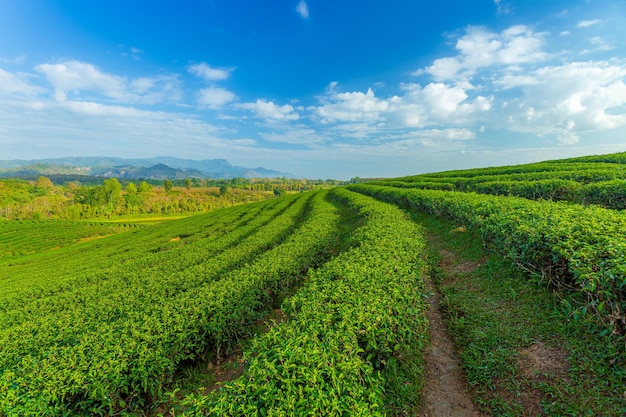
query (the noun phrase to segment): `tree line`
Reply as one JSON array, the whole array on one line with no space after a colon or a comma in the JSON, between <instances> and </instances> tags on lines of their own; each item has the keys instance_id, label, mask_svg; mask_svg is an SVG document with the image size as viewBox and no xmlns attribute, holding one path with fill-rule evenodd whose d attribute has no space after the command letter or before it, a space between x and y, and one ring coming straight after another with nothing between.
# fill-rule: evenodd
<instances>
[{"instance_id":1,"label":"tree line","mask_svg":"<svg viewBox=\"0 0 626 417\"><path fill-rule=\"evenodd\" d=\"M170 214L204 212L244 203L266 199L290 193L331 187L341 183L334 180L311 180L282 178L270 179L249 179L241 178L210 180L196 179L174 180L143 180L135 181L112 178L103 179L100 183L84 184L78 181L67 181L56 184L45 175L32 180L20 179L0 179L0 218L11 219L41 219L45 218L75 220L128 215L157 214Z\"/></svg>"}]
</instances>

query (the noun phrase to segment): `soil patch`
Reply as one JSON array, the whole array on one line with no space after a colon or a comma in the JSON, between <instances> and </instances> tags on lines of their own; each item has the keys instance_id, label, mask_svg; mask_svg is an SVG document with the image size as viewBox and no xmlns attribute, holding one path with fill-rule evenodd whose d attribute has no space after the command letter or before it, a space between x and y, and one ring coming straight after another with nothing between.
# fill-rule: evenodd
<instances>
[{"instance_id":1,"label":"soil patch","mask_svg":"<svg viewBox=\"0 0 626 417\"><path fill-rule=\"evenodd\" d=\"M520 349L518 359L518 365L522 376L529 378L547 378L545 377L565 379L567 376L567 372L569 365L565 351L560 347L553 346L549 347L542 342L537 342L526 348Z\"/></svg>"},{"instance_id":2,"label":"soil patch","mask_svg":"<svg viewBox=\"0 0 626 417\"><path fill-rule=\"evenodd\" d=\"M426 374L423 392L424 400L424 406L419 416L423 417L455 416L464 417L481 417L486 415L478 410L471 400L471 396L466 390L467 385L461 370L459 360L439 309L439 295L431 282L427 282L427 289L430 294L428 300L430 305L427 314L430 325L430 344L425 353Z\"/></svg>"},{"instance_id":3,"label":"soil patch","mask_svg":"<svg viewBox=\"0 0 626 417\"><path fill-rule=\"evenodd\" d=\"M440 259L438 266L440 267L443 273L443 284L446 285L452 282L455 275L470 273L480 266L480 263L465 260L464 262L457 259L457 255L447 249L441 248L438 252Z\"/></svg>"},{"instance_id":4,"label":"soil patch","mask_svg":"<svg viewBox=\"0 0 626 417\"><path fill-rule=\"evenodd\" d=\"M542 342L538 341L530 346L520 349L518 355L517 363L519 370L519 375L523 381L519 399L524 409L524 415L540 415L543 411L542 404L543 393L537 387L537 383L550 381L558 379L568 382L567 373L569 365L565 351L560 347L555 346L549 347Z\"/></svg>"},{"instance_id":5,"label":"soil patch","mask_svg":"<svg viewBox=\"0 0 626 417\"><path fill-rule=\"evenodd\" d=\"M219 387L224 383L235 379L242 375L244 371L244 364L242 358L242 353L238 351L215 363L214 362L210 362L207 367L207 372L212 372L214 377L214 383L203 391L204 396L205 395L213 391Z\"/></svg>"}]
</instances>

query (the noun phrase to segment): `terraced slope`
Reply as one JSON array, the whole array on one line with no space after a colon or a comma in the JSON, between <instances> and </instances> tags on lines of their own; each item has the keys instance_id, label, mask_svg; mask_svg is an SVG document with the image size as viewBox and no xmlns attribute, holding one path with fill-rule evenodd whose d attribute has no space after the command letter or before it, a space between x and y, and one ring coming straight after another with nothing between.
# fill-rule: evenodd
<instances>
[{"instance_id":1,"label":"terraced slope","mask_svg":"<svg viewBox=\"0 0 626 417\"><path fill-rule=\"evenodd\" d=\"M111 235L139 227L137 224L123 223L72 222L62 221L48 221L22 220L18 221L0 221L0 260L14 260L19 257L37 253L48 250L55 250L78 243Z\"/></svg>"},{"instance_id":2,"label":"terraced slope","mask_svg":"<svg viewBox=\"0 0 626 417\"><path fill-rule=\"evenodd\" d=\"M425 324L421 318L419 272L420 247L419 232L396 208L344 190L301 194L165 223L26 257L0 266L0 415L111 415L124 412L141 413L156 407L166 394L179 367L206 354L225 355L275 303L307 279L304 288L289 300L288 315L302 319L288 322L277 335L267 337L267 355L285 355L290 348L272 345L276 338L288 340L304 332L322 356L299 365L305 381L311 382L310 366L322 367L319 372L337 377L337 384L355 395L348 409L366 413L382 408L382 396L371 397L368 390L381 384L385 369L410 373L411 365L393 357L408 357L407 345ZM362 218L357 232L344 236L351 241L340 243L341 212ZM336 400L343 393L330 390L313 408ZM408 228L396 235L391 227L398 221L407 222ZM344 374L322 358L345 363ZM331 261L340 248L356 247ZM336 348L345 353L332 359Z\"/></svg>"},{"instance_id":3,"label":"terraced slope","mask_svg":"<svg viewBox=\"0 0 626 417\"><path fill-rule=\"evenodd\" d=\"M626 335L626 215L617 208L590 207L577 193L570 201L558 202L547 182L576 183L577 190L602 189L607 207L622 198L605 183L624 181L624 158L619 155L514 167L424 175L294 195L143 227L69 222L0 222L0 248L5 248L0 263L0 416L156 415L157 410L186 416L345 415L355 416L416 415L420 412L425 369L423 351L428 342L425 281L431 272L426 258L429 251L422 228L406 214L429 213L448 219L480 236L488 250L512 261L527 276L563 296L556 309L582 333L607 346L607 387L595 399L620 389L620 380L626 380L624 347L614 341ZM213 358L219 361L242 347L243 339L248 340L241 361L243 374L209 391L178 393L175 380L189 365ZM471 311L451 304L445 308L468 315L455 321L455 340L485 333ZM523 197L476 194L478 188L503 187L508 184L535 194ZM255 337L257 325L278 309L283 319L264 334ZM539 409L568 410L567 394L553 394L559 403L532 403ZM478 358L495 356L499 345L477 344ZM497 375L473 375L468 381L485 380L486 390L498 384ZM618 410L622 399L610 397L604 410Z\"/></svg>"},{"instance_id":4,"label":"terraced slope","mask_svg":"<svg viewBox=\"0 0 626 417\"><path fill-rule=\"evenodd\" d=\"M622 210L626 208L626 153L620 153L593 157L576 158L522 165L453 171L419 175L374 182L373 185L382 185L400 188L409 188L472 192L484 194L520 196L529 199L537 199L574 202L585 205L599 205L607 208Z\"/></svg>"}]
</instances>

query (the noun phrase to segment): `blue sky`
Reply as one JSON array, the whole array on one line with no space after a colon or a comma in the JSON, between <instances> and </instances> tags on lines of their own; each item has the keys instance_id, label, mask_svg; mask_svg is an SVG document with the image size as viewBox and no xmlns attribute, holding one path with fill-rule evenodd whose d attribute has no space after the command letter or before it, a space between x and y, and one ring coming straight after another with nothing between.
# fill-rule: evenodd
<instances>
[{"instance_id":1,"label":"blue sky","mask_svg":"<svg viewBox=\"0 0 626 417\"><path fill-rule=\"evenodd\" d=\"M0 0L0 159L30 159L67 156L174 157L194 159L226 158L230 163L251 167L262 166L311 178L389 177L462 168L513 164L580 155L626 151L626 0L587 0L376 1L280 0L268 1L206 0L136 1Z\"/></svg>"}]
</instances>

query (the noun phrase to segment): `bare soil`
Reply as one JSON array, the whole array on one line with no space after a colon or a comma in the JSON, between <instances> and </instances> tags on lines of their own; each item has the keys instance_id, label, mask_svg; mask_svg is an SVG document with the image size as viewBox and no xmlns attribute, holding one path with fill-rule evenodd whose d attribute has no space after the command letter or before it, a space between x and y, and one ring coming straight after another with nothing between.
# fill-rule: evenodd
<instances>
[{"instance_id":1,"label":"bare soil","mask_svg":"<svg viewBox=\"0 0 626 417\"><path fill-rule=\"evenodd\" d=\"M427 312L427 316L430 324L430 344L425 352L426 374L423 392L424 405L419 417L457 416L462 417L481 417L486 415L480 412L477 407L472 401L470 392L466 389L467 385L452 341L439 309L440 297L431 281L427 282L428 299L430 306ZM468 272L476 268L476 264L468 262L457 264L453 261L453 254L442 249L440 266L444 275L444 280L452 277L455 273Z\"/></svg>"},{"instance_id":2,"label":"bare soil","mask_svg":"<svg viewBox=\"0 0 626 417\"><path fill-rule=\"evenodd\" d=\"M431 344L425 354L427 372L424 390L424 405L420 417L452 416L469 417L487 416L472 402L472 392L468 388L456 351L439 310L440 297L433 284L429 281L426 288L432 294L429 298L430 306L428 313L430 328ZM537 387L539 383L560 380L567 382L567 373L569 364L565 350L559 346L549 346L539 340L530 346L520 349L518 353L517 366L519 370L515 378L518 382L519 391L515 394L505 389L506 381L494 381L496 390L492 393L508 402L515 402L514 395L522 407L524 416L532 416L541 415L543 411L541 403L544 395ZM470 273L482 264L464 259L448 249L440 248L438 252L440 260L438 264L441 272L442 285L447 285L453 282L458 275ZM435 235L431 235L429 240L437 246L442 246Z\"/></svg>"},{"instance_id":3,"label":"bare soil","mask_svg":"<svg viewBox=\"0 0 626 417\"><path fill-rule=\"evenodd\" d=\"M214 383L208 387L202 393L206 395L218 388L225 383L235 379L243 374L244 370L244 366L242 358L242 353L239 350L216 363L210 362L207 367L207 372L212 372L214 377Z\"/></svg>"},{"instance_id":4,"label":"bare soil","mask_svg":"<svg viewBox=\"0 0 626 417\"><path fill-rule=\"evenodd\" d=\"M567 374L569 364L566 353L563 348L556 346L547 346L543 342L539 341L528 347L523 348L519 350L517 364L520 371L517 379L521 381L519 399L524 409L524 415L531 416L541 415L543 411L542 403L543 394L537 387L536 383L547 382L557 379L568 381Z\"/></svg>"}]
</instances>

